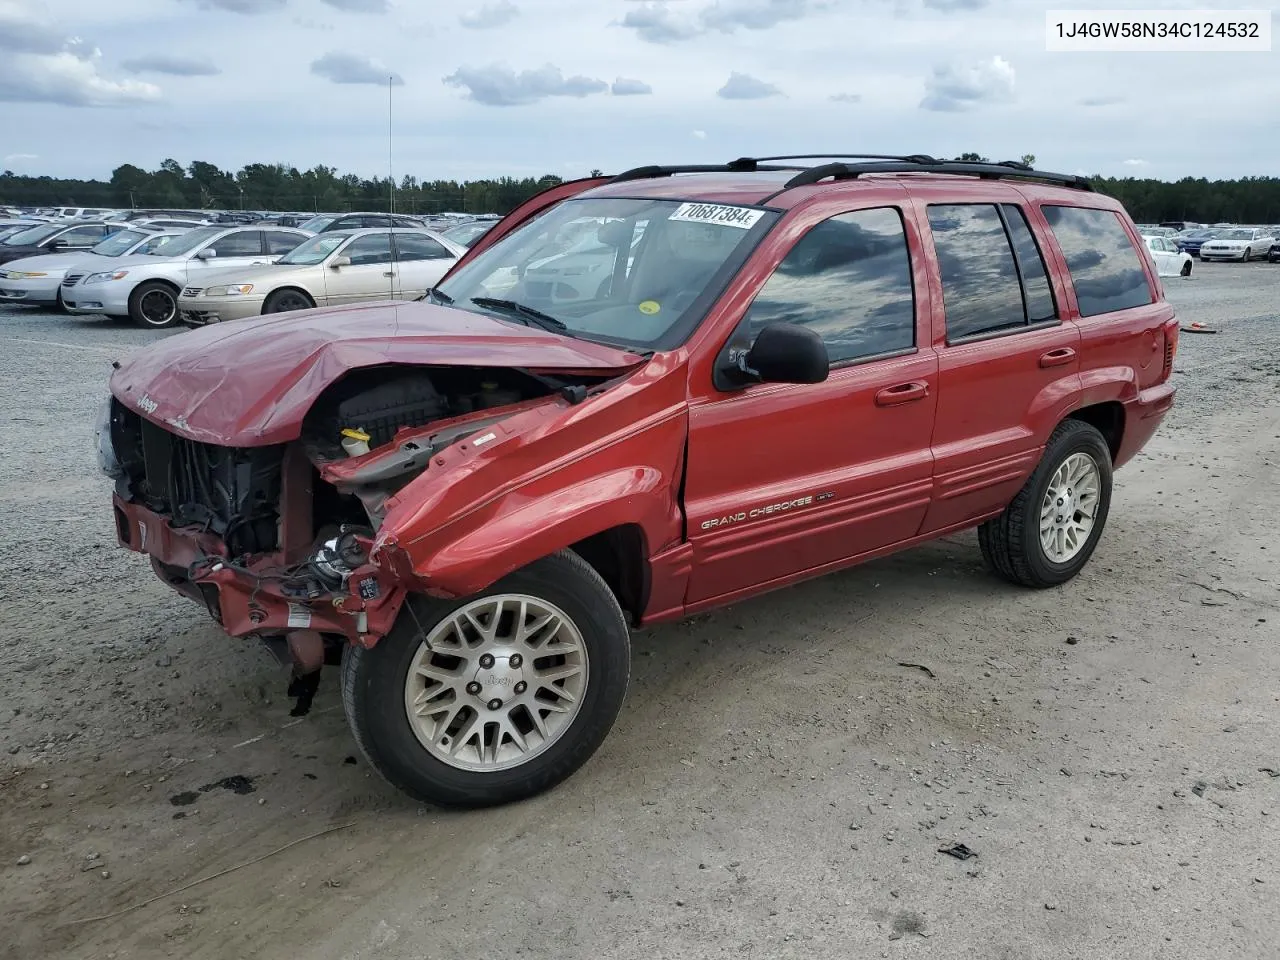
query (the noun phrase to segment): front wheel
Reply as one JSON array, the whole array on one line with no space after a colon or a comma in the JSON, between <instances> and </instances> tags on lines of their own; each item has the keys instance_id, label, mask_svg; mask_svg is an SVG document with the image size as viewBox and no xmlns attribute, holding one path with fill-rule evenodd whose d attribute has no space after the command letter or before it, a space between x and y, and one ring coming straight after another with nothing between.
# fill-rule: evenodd
<instances>
[{"instance_id":1,"label":"front wheel","mask_svg":"<svg viewBox=\"0 0 1280 960\"><path fill-rule=\"evenodd\" d=\"M1183 263L1180 273L1181 277L1190 277L1192 273L1192 260L1188 260Z\"/></svg>"},{"instance_id":2,"label":"front wheel","mask_svg":"<svg viewBox=\"0 0 1280 960\"><path fill-rule=\"evenodd\" d=\"M1001 515L979 526L979 544L987 566L1004 579L1022 586L1047 587L1062 584L1076 575L1092 555L1107 520L1112 488L1112 461L1107 443L1096 427L1079 420L1068 419L1059 424L1051 435L1040 464Z\"/></svg>"},{"instance_id":3,"label":"front wheel","mask_svg":"<svg viewBox=\"0 0 1280 960\"><path fill-rule=\"evenodd\" d=\"M1248 263L1252 258L1252 251L1250 247L1246 247L1242 256L1242 263Z\"/></svg>"},{"instance_id":4,"label":"front wheel","mask_svg":"<svg viewBox=\"0 0 1280 960\"><path fill-rule=\"evenodd\" d=\"M445 806L479 807L524 799L556 785L577 770L598 748L612 726L624 700L630 671L629 628L615 596L597 572L573 552L560 552L513 573L478 595L451 601L411 596L392 630L373 648L348 647L342 665L343 701L349 725L365 757L387 781L418 800Z\"/></svg>"},{"instance_id":5,"label":"front wheel","mask_svg":"<svg viewBox=\"0 0 1280 960\"><path fill-rule=\"evenodd\" d=\"M312 308L316 305L309 296L300 290L290 289L283 289L272 292L265 300L262 313L267 314L278 312L287 312Z\"/></svg>"},{"instance_id":6,"label":"front wheel","mask_svg":"<svg viewBox=\"0 0 1280 960\"><path fill-rule=\"evenodd\" d=\"M155 281L151 281L140 284L129 297L129 318L138 326L150 329L160 329L172 327L178 322L176 291L166 283Z\"/></svg>"}]
</instances>

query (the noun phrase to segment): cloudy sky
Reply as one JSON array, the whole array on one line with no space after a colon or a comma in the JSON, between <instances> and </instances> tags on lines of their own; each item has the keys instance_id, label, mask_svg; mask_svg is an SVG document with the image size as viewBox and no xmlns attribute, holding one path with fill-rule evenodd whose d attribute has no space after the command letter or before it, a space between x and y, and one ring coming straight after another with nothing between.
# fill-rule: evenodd
<instances>
[{"instance_id":1,"label":"cloudy sky","mask_svg":"<svg viewBox=\"0 0 1280 960\"><path fill-rule=\"evenodd\" d=\"M752 154L831 151L952 155L971 149L998 160L1034 153L1041 168L1115 175L1227 177L1280 174L1280 53L1045 53L1045 10L1068 4L1030 0L203 0L0 0L0 167L23 173L102 178L126 161L152 170L162 159L203 160L234 169L251 162L282 162L305 168L321 163L367 176L387 172L387 78L393 78L394 170L423 178L586 173L656 162L714 162ZM1271 8L1269 3L1149 1L1133 8ZM1074 8L1124 8L1124 0L1077 3Z\"/></svg>"}]
</instances>

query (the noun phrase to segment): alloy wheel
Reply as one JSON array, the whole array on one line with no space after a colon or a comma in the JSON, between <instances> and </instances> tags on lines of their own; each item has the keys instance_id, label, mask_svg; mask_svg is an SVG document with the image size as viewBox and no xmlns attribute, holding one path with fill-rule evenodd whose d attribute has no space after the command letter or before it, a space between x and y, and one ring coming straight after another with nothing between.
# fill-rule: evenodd
<instances>
[{"instance_id":1,"label":"alloy wheel","mask_svg":"<svg viewBox=\"0 0 1280 960\"><path fill-rule=\"evenodd\" d=\"M1071 561L1087 543L1093 530L1099 504L1100 474L1096 461L1087 453L1074 453L1065 459L1054 473L1043 498L1040 516L1040 540L1046 556L1052 562L1061 564Z\"/></svg>"}]
</instances>

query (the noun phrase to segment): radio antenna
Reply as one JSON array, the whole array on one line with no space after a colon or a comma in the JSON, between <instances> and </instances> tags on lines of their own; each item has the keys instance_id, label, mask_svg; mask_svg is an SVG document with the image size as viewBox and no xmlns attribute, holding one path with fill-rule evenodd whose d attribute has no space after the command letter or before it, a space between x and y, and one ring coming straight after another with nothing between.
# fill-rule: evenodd
<instances>
[{"instance_id":1,"label":"radio antenna","mask_svg":"<svg viewBox=\"0 0 1280 960\"><path fill-rule=\"evenodd\" d=\"M393 163L393 128L392 97L394 85L394 75L389 74L388 79L388 161L389 183L389 224L392 253L389 275L390 281L390 296L391 300L396 300L396 274L398 270L398 252L395 246L394 232L395 222L394 218L395 208L395 185Z\"/></svg>"}]
</instances>

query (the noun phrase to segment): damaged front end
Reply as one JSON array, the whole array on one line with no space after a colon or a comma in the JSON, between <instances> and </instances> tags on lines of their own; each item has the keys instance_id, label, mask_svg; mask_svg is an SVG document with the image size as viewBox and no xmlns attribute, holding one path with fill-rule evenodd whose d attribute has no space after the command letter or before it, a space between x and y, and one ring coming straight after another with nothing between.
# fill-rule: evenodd
<instances>
[{"instance_id":1,"label":"damaged front end","mask_svg":"<svg viewBox=\"0 0 1280 960\"><path fill-rule=\"evenodd\" d=\"M322 664L335 662L346 642L370 647L391 629L408 592L431 589L391 557L375 564L370 557L389 504L404 487L430 469L441 450L468 442L478 450L498 437L499 425L540 409L564 409L605 381L605 375L551 375L510 368L380 366L354 369L322 391L300 424L297 439L261 446L224 446L184 436L183 423L158 424L113 396L99 426L99 455L103 470L115 479L114 512L119 544L149 556L154 572L169 586L202 605L230 636L262 638L294 671L298 710L306 711Z\"/></svg>"}]
</instances>

